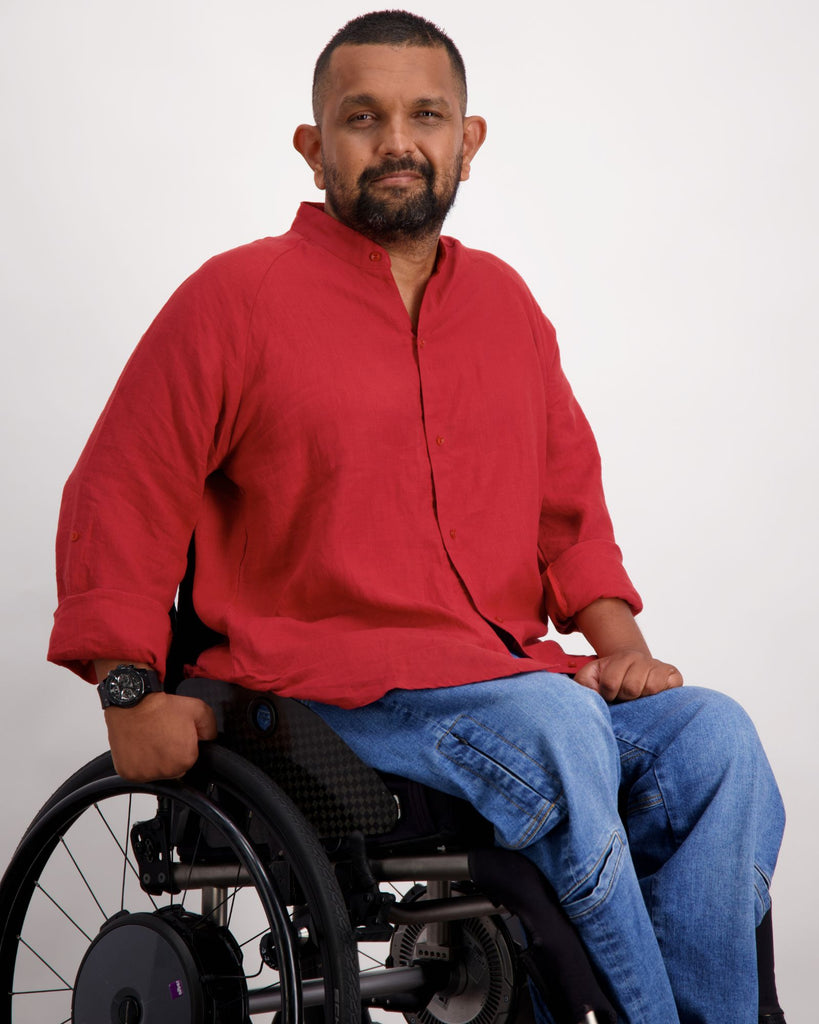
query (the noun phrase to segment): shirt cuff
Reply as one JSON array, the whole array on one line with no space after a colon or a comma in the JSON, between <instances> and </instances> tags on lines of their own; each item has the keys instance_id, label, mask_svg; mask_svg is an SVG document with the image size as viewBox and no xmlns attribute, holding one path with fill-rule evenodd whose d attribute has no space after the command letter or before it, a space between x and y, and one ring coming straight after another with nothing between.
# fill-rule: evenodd
<instances>
[{"instance_id":1,"label":"shirt cuff","mask_svg":"<svg viewBox=\"0 0 819 1024\"><path fill-rule=\"evenodd\" d=\"M156 602L127 592L99 589L64 598L55 613L47 660L69 669L90 682L97 682L92 661L103 658L115 658L147 664L163 677L171 633L169 610L161 608Z\"/></svg>"},{"instance_id":2,"label":"shirt cuff","mask_svg":"<svg viewBox=\"0 0 819 1024\"><path fill-rule=\"evenodd\" d=\"M549 565L543 577L548 613L557 630L563 634L576 630L574 614L601 598L620 598L628 604L635 615L642 609L642 601L623 567L622 555L618 546L610 541L599 540L582 542L568 549Z\"/></svg>"}]
</instances>

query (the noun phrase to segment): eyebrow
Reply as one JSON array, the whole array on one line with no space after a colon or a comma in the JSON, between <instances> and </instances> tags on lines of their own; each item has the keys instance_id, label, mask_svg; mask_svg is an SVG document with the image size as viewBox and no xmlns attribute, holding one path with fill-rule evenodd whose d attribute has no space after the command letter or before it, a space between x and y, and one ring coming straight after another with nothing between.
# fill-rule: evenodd
<instances>
[{"instance_id":1,"label":"eyebrow","mask_svg":"<svg viewBox=\"0 0 819 1024\"><path fill-rule=\"evenodd\" d=\"M378 98L371 94L363 93L345 96L340 104L340 110L356 107L376 107L380 105ZM435 97L421 97L412 102L412 107L416 109L428 107L437 107L451 111L451 104L442 96Z\"/></svg>"}]
</instances>

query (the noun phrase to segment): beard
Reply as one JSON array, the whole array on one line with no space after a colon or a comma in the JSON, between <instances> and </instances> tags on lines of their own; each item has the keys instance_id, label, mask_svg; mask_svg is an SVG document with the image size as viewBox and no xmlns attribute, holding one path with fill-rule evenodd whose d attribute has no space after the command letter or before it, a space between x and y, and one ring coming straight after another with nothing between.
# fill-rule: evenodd
<instances>
[{"instance_id":1,"label":"beard","mask_svg":"<svg viewBox=\"0 0 819 1024\"><path fill-rule=\"evenodd\" d=\"M377 167L369 168L361 173L354 189L346 187L334 165L325 165L325 188L327 199L341 222L378 243L419 240L439 233L447 214L454 203L459 185L462 161L459 155L449 173L437 175L429 162L420 163L411 157L385 161ZM422 176L418 185L408 189L404 187L382 188L379 195L372 190L371 183L379 177L410 170Z\"/></svg>"}]
</instances>

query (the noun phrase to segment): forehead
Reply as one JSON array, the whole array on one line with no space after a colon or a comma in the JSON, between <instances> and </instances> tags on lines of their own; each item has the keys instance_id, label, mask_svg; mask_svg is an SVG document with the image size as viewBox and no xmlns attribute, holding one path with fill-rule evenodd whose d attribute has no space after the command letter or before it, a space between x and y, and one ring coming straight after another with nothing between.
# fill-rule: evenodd
<instances>
[{"instance_id":1,"label":"forehead","mask_svg":"<svg viewBox=\"0 0 819 1024\"><path fill-rule=\"evenodd\" d=\"M449 55L443 46L425 47L410 45L400 46L343 44L332 53L327 72L324 106L338 107L348 96L368 95L388 101L403 101L411 103L420 98L439 96L449 99L454 108L459 104L459 83L453 70Z\"/></svg>"}]
</instances>

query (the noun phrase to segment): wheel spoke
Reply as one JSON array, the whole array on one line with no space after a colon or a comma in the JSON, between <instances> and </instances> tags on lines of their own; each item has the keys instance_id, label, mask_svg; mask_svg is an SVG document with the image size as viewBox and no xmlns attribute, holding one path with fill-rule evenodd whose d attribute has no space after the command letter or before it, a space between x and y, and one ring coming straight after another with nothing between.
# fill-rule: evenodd
<instances>
[{"instance_id":1,"label":"wheel spoke","mask_svg":"<svg viewBox=\"0 0 819 1024\"><path fill-rule=\"evenodd\" d=\"M190 890L189 885L191 874L198 855L203 834L203 829L200 824L194 846L194 849L189 861L188 868L188 875L184 885L182 887L183 893L181 905L184 910L187 895ZM206 793L209 798L213 796L214 784L210 783L206 789Z\"/></svg>"},{"instance_id":2,"label":"wheel spoke","mask_svg":"<svg viewBox=\"0 0 819 1024\"><path fill-rule=\"evenodd\" d=\"M69 848L64 836L60 836L60 843L64 849L81 878L87 889L97 906L104 920L107 920L108 916L102 906L86 876Z\"/></svg>"},{"instance_id":3,"label":"wheel spoke","mask_svg":"<svg viewBox=\"0 0 819 1024\"><path fill-rule=\"evenodd\" d=\"M72 990L73 986L43 957L20 935L17 940L30 951L41 963L65 985L67 990Z\"/></svg>"},{"instance_id":4,"label":"wheel spoke","mask_svg":"<svg viewBox=\"0 0 819 1024\"><path fill-rule=\"evenodd\" d=\"M201 918L200 927L207 923L210 918L214 917L219 910L230 902L232 911L232 902L241 887L236 885L232 891L218 902Z\"/></svg>"},{"instance_id":5,"label":"wheel spoke","mask_svg":"<svg viewBox=\"0 0 819 1024\"><path fill-rule=\"evenodd\" d=\"M91 937L48 891L46 891L39 881L35 881L35 886L66 918L89 942L93 941Z\"/></svg>"},{"instance_id":6,"label":"wheel spoke","mask_svg":"<svg viewBox=\"0 0 819 1024\"><path fill-rule=\"evenodd\" d=\"M72 991L72 988L60 987L61 988L22 990L15 990L9 993L13 997L32 995L44 995L70 991Z\"/></svg>"},{"instance_id":7,"label":"wheel spoke","mask_svg":"<svg viewBox=\"0 0 819 1024\"><path fill-rule=\"evenodd\" d=\"M260 931L243 942L239 944L241 949L253 942L260 939L263 935L267 934L269 930L268 928L265 928Z\"/></svg>"},{"instance_id":8,"label":"wheel spoke","mask_svg":"<svg viewBox=\"0 0 819 1024\"><path fill-rule=\"evenodd\" d=\"M124 857L121 885L121 893L120 910L125 910L125 893L127 869L127 857ZM132 802L133 796L129 793L128 802L128 809L125 835L126 833L126 844L130 835L130 828L132 808Z\"/></svg>"},{"instance_id":9,"label":"wheel spoke","mask_svg":"<svg viewBox=\"0 0 819 1024\"><path fill-rule=\"evenodd\" d=\"M358 954L359 952L359 957L364 957L372 962L372 966L363 969L367 971L379 968L383 968L384 964L382 961L368 953L359 947Z\"/></svg>"},{"instance_id":10,"label":"wheel spoke","mask_svg":"<svg viewBox=\"0 0 819 1024\"><path fill-rule=\"evenodd\" d=\"M103 822L107 830L123 856L125 864L139 881L140 878L139 873L133 864L126 850L120 842L107 819L96 801L93 806L99 816ZM145 893L156 911L160 907L151 894Z\"/></svg>"}]
</instances>

